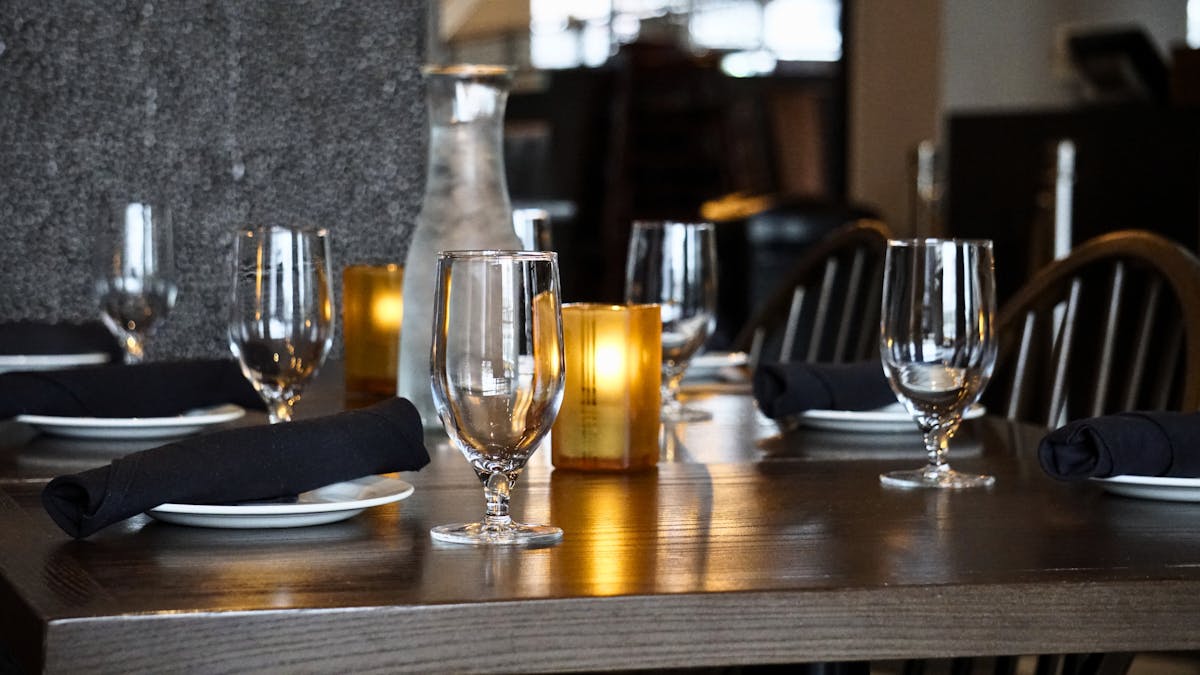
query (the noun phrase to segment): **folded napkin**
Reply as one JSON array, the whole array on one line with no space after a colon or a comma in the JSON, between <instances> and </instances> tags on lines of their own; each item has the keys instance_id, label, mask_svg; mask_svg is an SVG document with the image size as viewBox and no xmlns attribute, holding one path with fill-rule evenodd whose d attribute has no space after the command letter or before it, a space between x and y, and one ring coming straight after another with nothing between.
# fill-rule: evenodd
<instances>
[{"instance_id":1,"label":"folded napkin","mask_svg":"<svg viewBox=\"0 0 1200 675\"><path fill-rule=\"evenodd\" d=\"M84 538L105 527L165 503L224 503L276 499L338 482L381 473L418 470L429 462L418 411L407 399L394 398L368 407L323 417L287 423L238 428L201 435L116 459L110 465L53 479L43 490L42 501L47 512L64 531L76 538Z\"/></svg>"},{"instance_id":2,"label":"folded napkin","mask_svg":"<svg viewBox=\"0 0 1200 675\"><path fill-rule=\"evenodd\" d=\"M61 370L0 373L0 421L21 414L102 417L148 417L171 416L193 409L228 403L233 403L248 408L265 409L263 402L232 360L197 360L129 365L109 365Z\"/></svg>"},{"instance_id":3,"label":"folded napkin","mask_svg":"<svg viewBox=\"0 0 1200 675\"><path fill-rule=\"evenodd\" d=\"M1049 433L1039 444L1038 453L1040 463L1046 473L1061 480L1081 480L1086 478L1125 475L1180 477L1200 477L1200 413L1152 412L1127 412L1075 421Z\"/></svg>"},{"instance_id":4,"label":"folded napkin","mask_svg":"<svg viewBox=\"0 0 1200 675\"><path fill-rule=\"evenodd\" d=\"M97 321L78 323L50 323L31 321L0 322L0 354L11 355L43 355L76 354L99 352L107 353L114 362L120 362L124 354L119 342L103 324Z\"/></svg>"},{"instance_id":5,"label":"folded napkin","mask_svg":"<svg viewBox=\"0 0 1200 675\"><path fill-rule=\"evenodd\" d=\"M895 402L896 398L887 381L880 363L875 361L842 364L802 363L767 364L758 366L753 377L753 393L763 414L773 419L779 419L811 409L852 410L869 410Z\"/></svg>"}]
</instances>

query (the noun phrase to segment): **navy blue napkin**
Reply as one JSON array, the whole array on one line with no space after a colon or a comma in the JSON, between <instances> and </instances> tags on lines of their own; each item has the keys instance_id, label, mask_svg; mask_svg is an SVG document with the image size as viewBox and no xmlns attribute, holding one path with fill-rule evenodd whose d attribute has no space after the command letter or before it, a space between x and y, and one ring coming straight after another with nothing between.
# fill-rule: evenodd
<instances>
[{"instance_id":1,"label":"navy blue napkin","mask_svg":"<svg viewBox=\"0 0 1200 675\"><path fill-rule=\"evenodd\" d=\"M1051 476L1063 480L1081 480L1093 477L1124 475L1175 477L1200 477L1200 413L1156 412L1126 412L1075 421L1047 434L1039 444L1038 457L1043 470Z\"/></svg>"},{"instance_id":2,"label":"navy blue napkin","mask_svg":"<svg viewBox=\"0 0 1200 675\"><path fill-rule=\"evenodd\" d=\"M99 417L152 417L173 416L194 409L229 403L252 409L265 409L265 405L234 361L226 359L151 363L132 365L109 365L49 371L8 372L0 374L0 421L22 414Z\"/></svg>"},{"instance_id":3,"label":"navy blue napkin","mask_svg":"<svg viewBox=\"0 0 1200 675\"><path fill-rule=\"evenodd\" d=\"M895 402L896 398L878 361L839 364L807 363L764 364L757 368L753 377L753 390L756 401L764 414L773 419L780 419L811 409L846 410L870 410Z\"/></svg>"},{"instance_id":4,"label":"navy blue napkin","mask_svg":"<svg viewBox=\"0 0 1200 675\"><path fill-rule=\"evenodd\" d=\"M78 323L52 323L32 321L0 322L0 354L11 355L44 355L77 354L100 352L108 354L112 362L120 362L124 356L120 343L100 321L93 321Z\"/></svg>"},{"instance_id":5,"label":"navy blue napkin","mask_svg":"<svg viewBox=\"0 0 1200 675\"><path fill-rule=\"evenodd\" d=\"M105 527L166 503L218 504L278 499L339 482L381 473L418 470L429 462L419 415L409 400L393 398L371 406L328 416L280 424L243 427L192 437L114 460L107 466L53 479L42 491L43 506L56 523L73 538L84 538Z\"/></svg>"}]
</instances>

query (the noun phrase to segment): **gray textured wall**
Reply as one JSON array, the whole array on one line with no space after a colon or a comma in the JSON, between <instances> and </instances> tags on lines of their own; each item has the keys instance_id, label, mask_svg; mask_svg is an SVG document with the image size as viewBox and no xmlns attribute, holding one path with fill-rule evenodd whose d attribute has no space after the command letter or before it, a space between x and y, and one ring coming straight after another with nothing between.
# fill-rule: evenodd
<instances>
[{"instance_id":1,"label":"gray textured wall","mask_svg":"<svg viewBox=\"0 0 1200 675\"><path fill-rule=\"evenodd\" d=\"M150 358L228 354L224 330L227 267L234 228L244 224L313 224L330 228L335 269L353 262L402 258L419 204L425 160L425 114L419 69L424 55L426 4L425 0L0 0L0 320L27 318L70 320L95 317L90 278L104 199L156 194L172 207L180 291L177 308L148 345Z\"/></svg>"}]
</instances>

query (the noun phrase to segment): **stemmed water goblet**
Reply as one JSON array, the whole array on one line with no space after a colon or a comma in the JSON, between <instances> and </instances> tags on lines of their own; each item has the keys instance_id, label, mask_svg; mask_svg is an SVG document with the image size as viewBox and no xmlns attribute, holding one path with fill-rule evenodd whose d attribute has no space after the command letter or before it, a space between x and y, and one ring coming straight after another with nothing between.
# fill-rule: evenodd
<instances>
[{"instance_id":1,"label":"stemmed water goblet","mask_svg":"<svg viewBox=\"0 0 1200 675\"><path fill-rule=\"evenodd\" d=\"M112 214L113 240L98 247L99 262L95 284L96 297L101 310L102 321L120 342L124 350L126 363L141 363L145 357L145 340L172 310L177 294L170 213L165 207L144 202L132 202L119 205Z\"/></svg>"},{"instance_id":2,"label":"stemmed water goblet","mask_svg":"<svg viewBox=\"0 0 1200 675\"><path fill-rule=\"evenodd\" d=\"M292 420L293 408L308 380L316 374L330 349L333 333L333 302L327 230L276 226L243 228L236 233L234 276L228 332L231 350L238 360L243 373L266 403L271 424Z\"/></svg>"},{"instance_id":3,"label":"stemmed water goblet","mask_svg":"<svg viewBox=\"0 0 1200 675\"><path fill-rule=\"evenodd\" d=\"M662 317L662 420L673 422L691 422L711 419L711 413L682 405L678 398L679 385L690 361L711 334L715 326L717 296L715 230L711 223L654 222L636 221L632 228L627 259L625 293L625 302L659 304Z\"/></svg>"},{"instance_id":4,"label":"stemmed water goblet","mask_svg":"<svg viewBox=\"0 0 1200 675\"><path fill-rule=\"evenodd\" d=\"M995 312L994 267L991 241L925 239L889 241L885 262L880 347L884 370L898 399L912 415L923 433L928 462L924 468L881 474L882 484L899 487L962 488L993 485L994 477L961 473L951 469L946 459L949 441L961 423L963 411L979 398L991 375L997 354L993 325Z\"/></svg>"},{"instance_id":5,"label":"stemmed water goblet","mask_svg":"<svg viewBox=\"0 0 1200 675\"><path fill-rule=\"evenodd\" d=\"M563 531L555 526L514 523L509 513L510 495L526 462L550 430L562 402L564 387L564 361L557 256L551 252L452 251L439 253L436 267L434 319L431 353L432 394L437 411L452 442L460 449L483 485L487 511L480 522L443 525L432 528L431 535L435 540L472 544L545 544L560 540Z\"/></svg>"}]
</instances>

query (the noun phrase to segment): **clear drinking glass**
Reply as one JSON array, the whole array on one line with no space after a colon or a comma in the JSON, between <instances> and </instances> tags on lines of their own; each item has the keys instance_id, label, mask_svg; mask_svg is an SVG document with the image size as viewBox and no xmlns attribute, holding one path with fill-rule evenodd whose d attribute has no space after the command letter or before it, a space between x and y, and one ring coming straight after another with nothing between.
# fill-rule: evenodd
<instances>
[{"instance_id":1,"label":"clear drinking glass","mask_svg":"<svg viewBox=\"0 0 1200 675\"><path fill-rule=\"evenodd\" d=\"M914 470L892 472L881 475L883 484L900 487L962 488L993 485L992 476L964 474L952 470L946 460L948 442L960 424L963 411L978 399L991 376L996 356L994 329L995 299L992 242L984 240L921 239L889 242L886 258L881 327L881 354L884 369L894 391L921 428L928 457L928 466Z\"/></svg>"},{"instance_id":2,"label":"clear drinking glass","mask_svg":"<svg viewBox=\"0 0 1200 675\"><path fill-rule=\"evenodd\" d=\"M130 202L116 207L112 217L112 240L99 248L100 262L95 284L95 290L103 322L124 347L126 363L139 363L145 359L145 340L173 308L177 296L170 213L165 207L143 202Z\"/></svg>"},{"instance_id":3,"label":"clear drinking glass","mask_svg":"<svg viewBox=\"0 0 1200 675\"><path fill-rule=\"evenodd\" d=\"M677 398L678 387L691 359L715 328L717 297L715 230L711 223L653 222L639 221L633 224L627 257L625 301L629 303L660 305L662 317L662 420L676 422L711 420L711 413L684 406Z\"/></svg>"},{"instance_id":4,"label":"clear drinking glass","mask_svg":"<svg viewBox=\"0 0 1200 675\"><path fill-rule=\"evenodd\" d=\"M266 403L271 423L291 421L293 404L300 399L302 388L323 363L332 343L334 313L327 230L281 227L253 227L238 230L235 246L235 262L229 335L231 350L239 361L243 373Z\"/></svg>"},{"instance_id":5,"label":"clear drinking glass","mask_svg":"<svg viewBox=\"0 0 1200 675\"><path fill-rule=\"evenodd\" d=\"M563 536L559 527L515 523L509 515L510 495L527 460L548 433L560 407L564 390L564 360L557 255L551 252L452 251L439 253L437 260L431 362L432 394L437 411L451 440L461 450L483 485L487 510L481 522L444 525L432 528L433 539L467 544L537 544L555 542Z\"/></svg>"}]
</instances>

